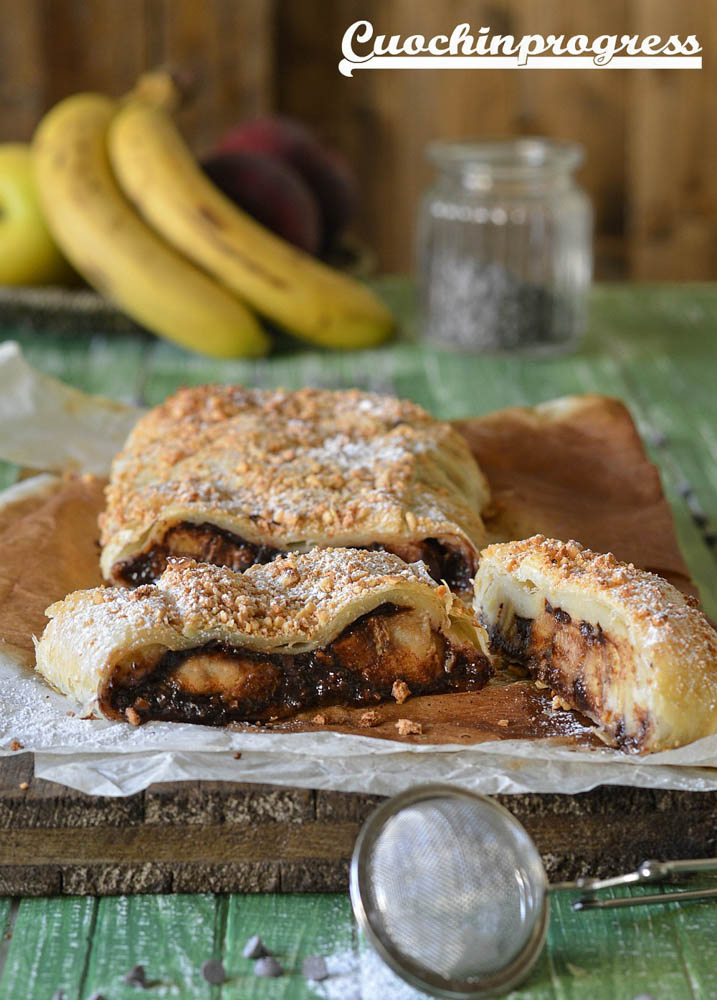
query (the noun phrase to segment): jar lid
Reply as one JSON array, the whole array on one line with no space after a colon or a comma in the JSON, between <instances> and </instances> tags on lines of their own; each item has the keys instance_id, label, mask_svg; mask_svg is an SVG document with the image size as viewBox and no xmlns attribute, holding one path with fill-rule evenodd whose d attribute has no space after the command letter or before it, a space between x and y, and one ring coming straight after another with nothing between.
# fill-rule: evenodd
<instances>
[{"instance_id":1,"label":"jar lid","mask_svg":"<svg viewBox=\"0 0 717 1000\"><path fill-rule=\"evenodd\" d=\"M508 137L468 140L439 140L429 143L426 149L427 158L442 169L471 170L483 170L496 178L517 179L539 172L572 171L584 161L584 151L582 146L574 142L538 137Z\"/></svg>"}]
</instances>

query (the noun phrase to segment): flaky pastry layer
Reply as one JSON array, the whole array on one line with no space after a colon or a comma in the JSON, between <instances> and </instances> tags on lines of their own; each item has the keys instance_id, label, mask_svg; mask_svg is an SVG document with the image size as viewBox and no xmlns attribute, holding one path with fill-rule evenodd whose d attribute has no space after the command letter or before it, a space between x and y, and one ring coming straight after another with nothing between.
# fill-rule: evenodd
<instances>
[{"instance_id":1,"label":"flaky pastry layer","mask_svg":"<svg viewBox=\"0 0 717 1000\"><path fill-rule=\"evenodd\" d=\"M327 647L352 623L381 607L415 610L430 628L458 648L464 646L481 658L488 652L485 634L477 627L470 611L444 586L435 584L421 564L407 564L390 553L331 548L283 557L265 565L255 565L241 575L222 567L185 560L172 561L157 583L133 589L105 588L76 592L46 610L50 620L37 646L37 669L56 689L77 699L83 706L117 718L110 704L110 691L122 664L149 660L155 665L164 653L217 648L276 656L308 653Z\"/></svg>"},{"instance_id":2,"label":"flaky pastry layer","mask_svg":"<svg viewBox=\"0 0 717 1000\"><path fill-rule=\"evenodd\" d=\"M597 724L601 737L626 749L649 751L673 748L717 732L717 632L692 601L660 577L616 560L611 554L598 555L574 541L562 542L539 535L526 540L493 545L484 550L475 583L475 609L480 621L487 628L494 648L508 659L524 664L535 678L553 689L562 704L581 711Z\"/></svg>"},{"instance_id":3,"label":"flaky pastry layer","mask_svg":"<svg viewBox=\"0 0 717 1000\"><path fill-rule=\"evenodd\" d=\"M113 464L105 513L101 519L102 571L106 579L124 583L121 566L163 542L165 534L177 525L208 525L254 545L289 551L305 551L314 546L399 546L430 539L462 554L472 577L486 535L480 513L490 499L487 483L460 433L411 402L363 392L303 389L296 392L251 390L236 386L215 385L184 389L141 418Z\"/></svg>"}]
</instances>

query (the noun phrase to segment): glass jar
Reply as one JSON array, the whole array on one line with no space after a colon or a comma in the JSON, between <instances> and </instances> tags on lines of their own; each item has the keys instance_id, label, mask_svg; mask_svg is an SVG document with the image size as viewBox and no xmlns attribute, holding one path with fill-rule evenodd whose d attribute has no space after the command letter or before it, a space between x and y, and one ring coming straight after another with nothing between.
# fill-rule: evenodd
<instances>
[{"instance_id":1,"label":"glass jar","mask_svg":"<svg viewBox=\"0 0 717 1000\"><path fill-rule=\"evenodd\" d=\"M438 169L438 176L421 201L418 228L419 309L424 338L468 351L509 350L537 353L557 351L574 343L585 326L586 296L592 273L592 213L589 198L577 185L573 174L584 158L580 145L536 137L497 140L431 143L426 154Z\"/></svg>"}]
</instances>

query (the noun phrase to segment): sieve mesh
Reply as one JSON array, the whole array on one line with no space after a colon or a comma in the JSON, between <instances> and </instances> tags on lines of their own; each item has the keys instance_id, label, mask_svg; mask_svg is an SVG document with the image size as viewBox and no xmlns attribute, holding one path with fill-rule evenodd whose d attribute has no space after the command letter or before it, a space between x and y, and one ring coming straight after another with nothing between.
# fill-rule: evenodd
<instances>
[{"instance_id":1,"label":"sieve mesh","mask_svg":"<svg viewBox=\"0 0 717 1000\"><path fill-rule=\"evenodd\" d=\"M366 848L365 909L374 934L394 953L398 953L419 968L453 982L475 982L505 970L530 944L531 935L544 912L545 876L540 857L526 832L504 811L483 799L455 797L429 798L409 805L389 817Z\"/></svg>"}]
</instances>

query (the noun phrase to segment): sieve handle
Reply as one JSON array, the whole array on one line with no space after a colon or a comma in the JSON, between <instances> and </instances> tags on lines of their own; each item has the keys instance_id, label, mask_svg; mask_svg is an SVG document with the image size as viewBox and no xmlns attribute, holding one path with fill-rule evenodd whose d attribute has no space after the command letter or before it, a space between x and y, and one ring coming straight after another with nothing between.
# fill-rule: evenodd
<instances>
[{"instance_id":1,"label":"sieve handle","mask_svg":"<svg viewBox=\"0 0 717 1000\"><path fill-rule=\"evenodd\" d=\"M717 858L665 861L649 860L644 862L634 871L611 877L599 879L586 877L571 882L553 883L548 886L549 892L578 890L590 894L573 903L573 909L616 908L654 902L674 901L677 896L683 899L706 898L717 895L717 888L698 890L689 890L676 893L660 893L647 896L602 900L595 899L593 894L600 890L621 886L641 884L667 879L671 876L691 874L717 870Z\"/></svg>"},{"instance_id":2,"label":"sieve handle","mask_svg":"<svg viewBox=\"0 0 717 1000\"><path fill-rule=\"evenodd\" d=\"M679 902L717 897L717 888L705 889L685 890L657 893L648 895L618 898L600 899L593 896L582 897L572 903L572 909L578 911L597 909L614 909L656 903L666 903Z\"/></svg>"}]
</instances>

